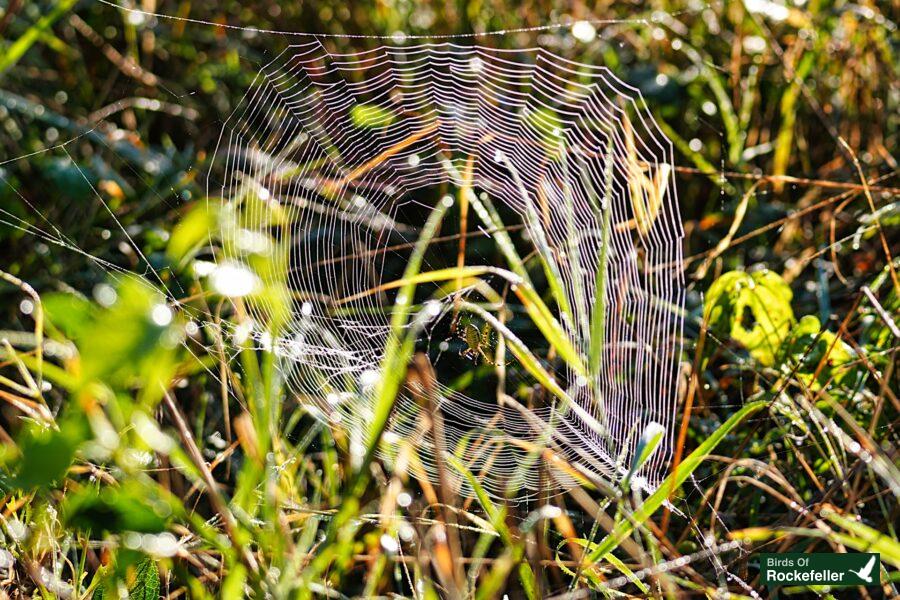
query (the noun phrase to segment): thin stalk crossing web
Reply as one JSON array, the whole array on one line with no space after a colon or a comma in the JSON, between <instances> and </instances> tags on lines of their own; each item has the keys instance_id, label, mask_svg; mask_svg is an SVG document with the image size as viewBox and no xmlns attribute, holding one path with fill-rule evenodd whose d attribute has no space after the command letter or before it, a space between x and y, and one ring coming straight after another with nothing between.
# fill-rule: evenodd
<instances>
[{"instance_id":1,"label":"thin stalk crossing web","mask_svg":"<svg viewBox=\"0 0 900 600\"><path fill-rule=\"evenodd\" d=\"M441 448L482 480L490 494L524 497L540 488L548 471L559 489L581 478L612 483L626 477L649 488L660 481L671 451L683 304L681 227L672 175L672 148L644 107L638 91L614 77L606 67L570 62L543 49L503 50L451 42L387 46L352 54L330 54L318 40L292 46L261 69L238 108L225 123L216 154L217 174L209 189L236 216L226 234L225 252L213 275L243 281L240 274L253 271L248 287L289 290L286 309L263 302L249 304L256 339L278 354L291 390L315 416L347 430L352 448L364 445L395 309L408 300L414 316L402 324L431 362L468 360L496 374L497 390L469 390L464 377L434 383L427 399L410 384L401 387L382 439L380 454L386 461L413 460L417 472L437 479ZM429 222L437 226L423 255L413 299L399 298L405 270ZM274 242L280 248L275 268L258 269L253 261ZM465 476L454 481L462 493L471 492ZM278 330L265 326L280 314Z\"/></svg>"}]
</instances>

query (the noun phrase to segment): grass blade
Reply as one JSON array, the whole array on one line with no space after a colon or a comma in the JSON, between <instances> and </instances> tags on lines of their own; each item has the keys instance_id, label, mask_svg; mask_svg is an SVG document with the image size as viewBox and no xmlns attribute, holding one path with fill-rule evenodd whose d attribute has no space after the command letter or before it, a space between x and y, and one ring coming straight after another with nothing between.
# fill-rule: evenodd
<instances>
[{"instance_id":1,"label":"grass blade","mask_svg":"<svg viewBox=\"0 0 900 600\"><path fill-rule=\"evenodd\" d=\"M0 75L16 64L28 50L53 24L76 4L77 0L61 0L46 14L35 23L7 49L0 58Z\"/></svg>"}]
</instances>

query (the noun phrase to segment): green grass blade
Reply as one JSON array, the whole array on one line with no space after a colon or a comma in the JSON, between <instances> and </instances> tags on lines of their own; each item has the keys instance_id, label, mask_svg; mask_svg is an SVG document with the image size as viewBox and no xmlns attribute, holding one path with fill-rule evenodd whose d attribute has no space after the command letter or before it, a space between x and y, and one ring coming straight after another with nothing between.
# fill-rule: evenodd
<instances>
[{"instance_id":1,"label":"green grass blade","mask_svg":"<svg viewBox=\"0 0 900 600\"><path fill-rule=\"evenodd\" d=\"M564 139L561 135L559 142L559 160L563 174L562 178L566 212L567 233L566 237L567 249L567 259L572 267L572 290L574 306L570 308L567 314L574 322L573 327L579 326L584 339L588 339L590 334L590 320L585 313L588 309L588 303L585 293L582 277L580 243L582 239L582 233L576 225L575 210L575 201L571 183L569 157L568 153L564 151Z\"/></svg>"},{"instance_id":2,"label":"green grass blade","mask_svg":"<svg viewBox=\"0 0 900 600\"><path fill-rule=\"evenodd\" d=\"M526 207L526 221L529 225L528 231L538 251L537 255L540 260L546 276L551 293L556 301L562 315L569 325L576 323L572 310L564 290L561 273L555 258L555 254L548 241L538 213L534 206L532 199L513 164L506 159L505 163L511 174L513 180Z\"/></svg>"},{"instance_id":3,"label":"green grass blade","mask_svg":"<svg viewBox=\"0 0 900 600\"><path fill-rule=\"evenodd\" d=\"M457 281L484 275L497 275L504 278L512 284L512 289L522 303L532 321L560 356L578 375L587 376L587 371L582 358L562 326L531 285L521 279L517 274L500 268L485 266L467 266L463 267L453 267L420 273L405 273L402 278L370 289L355 295L341 299L339 304L345 304L351 301L386 290L401 288L398 297L406 296L408 288L414 291L416 284L443 281ZM404 318L395 306L394 318Z\"/></svg>"},{"instance_id":4,"label":"green grass blade","mask_svg":"<svg viewBox=\"0 0 900 600\"><path fill-rule=\"evenodd\" d=\"M538 328L547 340L555 349L561 358L574 370L577 375L587 377L588 373L581 355L562 326L531 285L518 285L513 287L513 290L523 304L534 325Z\"/></svg>"},{"instance_id":5,"label":"green grass blade","mask_svg":"<svg viewBox=\"0 0 900 600\"><path fill-rule=\"evenodd\" d=\"M608 274L609 252L611 240L611 204L610 187L612 179L612 158L610 155L606 160L604 186L602 202L596 204L596 208L602 212L601 239L601 247L597 268L594 303L591 315L591 328L589 352L589 369L592 376L592 382L596 380L600 373L603 349L605 344L606 303ZM593 190L588 181L589 194Z\"/></svg>"},{"instance_id":6,"label":"green grass blade","mask_svg":"<svg viewBox=\"0 0 900 600\"><path fill-rule=\"evenodd\" d=\"M848 518L838 513L831 508L825 507L820 512L822 517L848 532L846 544L861 552L878 552L884 561L888 562L900 569L900 542L864 524Z\"/></svg>"},{"instance_id":7,"label":"green grass blade","mask_svg":"<svg viewBox=\"0 0 900 600\"><path fill-rule=\"evenodd\" d=\"M511 270L527 282L531 283L524 262L519 255L511 238L506 230L500 215L487 196L480 198L474 191L471 186L465 188L469 202L476 214L491 234L508 263ZM442 163L446 171L458 182L465 180L450 160L446 160Z\"/></svg>"},{"instance_id":8,"label":"green grass blade","mask_svg":"<svg viewBox=\"0 0 900 600\"><path fill-rule=\"evenodd\" d=\"M47 13L35 23L21 36L7 48L0 58L0 75L16 64L35 42L37 42L50 27L76 4L77 0L61 0Z\"/></svg>"},{"instance_id":9,"label":"green grass blade","mask_svg":"<svg viewBox=\"0 0 900 600\"><path fill-rule=\"evenodd\" d=\"M395 302L391 325L381 365L381 375L375 388L375 402L367 436L365 452L355 467L355 474L342 500L340 509L330 522L325 541L321 544L316 557L304 572L305 590L335 562L341 570L352 555L354 537L359 526L351 522L360 509L360 499L365 491L369 476L368 467L374 457L381 437L386 427L398 393L405 378L408 364L415 348L415 340L418 330L406 331L413 304L418 275L426 251L448 209L452 205L452 201L448 202L441 201L431 213L409 258ZM308 592L301 597L311 597Z\"/></svg>"},{"instance_id":10,"label":"green grass blade","mask_svg":"<svg viewBox=\"0 0 900 600\"><path fill-rule=\"evenodd\" d=\"M416 277L419 273L424 255L442 220L452 203L452 200L439 202L430 215L418 239L409 259L402 278L404 282L396 296L389 334L381 366L381 376L375 389L376 401L369 432L366 455L369 460L387 423L388 418L405 375L407 366L414 350L414 341L404 330L408 322L413 304L417 281Z\"/></svg>"}]
</instances>

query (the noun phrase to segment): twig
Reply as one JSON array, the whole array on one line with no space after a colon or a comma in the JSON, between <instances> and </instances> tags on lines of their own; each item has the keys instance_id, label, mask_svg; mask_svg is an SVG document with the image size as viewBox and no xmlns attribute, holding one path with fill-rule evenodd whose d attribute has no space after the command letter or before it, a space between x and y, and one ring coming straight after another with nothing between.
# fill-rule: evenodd
<instances>
[{"instance_id":1,"label":"twig","mask_svg":"<svg viewBox=\"0 0 900 600\"><path fill-rule=\"evenodd\" d=\"M419 131L412 134L379 154L370 160L354 169L342 179L332 184L334 189L340 188L354 181L376 167L390 157L413 144L423 138L438 130L440 126L440 121L435 121Z\"/></svg>"},{"instance_id":2,"label":"twig","mask_svg":"<svg viewBox=\"0 0 900 600\"><path fill-rule=\"evenodd\" d=\"M838 137L838 140L851 156L854 165L862 182L864 194L866 198L879 234L879 236L894 286L895 292L900 293L900 281L893 265L893 258L882 227L867 180L856 154L849 145L842 137Z\"/></svg>"},{"instance_id":3,"label":"twig","mask_svg":"<svg viewBox=\"0 0 900 600\"><path fill-rule=\"evenodd\" d=\"M734 236L739 229L743 221L750 200L761 183L761 181L756 181L743 195L739 204L735 211L734 218L727 234L719 242L706 258L697 271L695 275L696 279L703 279L712 263L715 259L728 249Z\"/></svg>"},{"instance_id":4,"label":"twig","mask_svg":"<svg viewBox=\"0 0 900 600\"><path fill-rule=\"evenodd\" d=\"M149 87L157 87L159 80L157 76L145 70L130 57L124 56L116 49L105 41L100 34L74 12L69 18L69 23L83 36L101 51L107 59L111 62L124 74L139 81Z\"/></svg>"},{"instance_id":5,"label":"twig","mask_svg":"<svg viewBox=\"0 0 900 600\"><path fill-rule=\"evenodd\" d=\"M210 470L194 440L186 421L168 391L163 388L164 402L172 417L173 421L192 460L200 472L207 487L208 494L215 510L221 517L227 534L236 548L240 549L242 558L249 569L255 573L259 572L259 567L255 558L242 541L237 537L236 522Z\"/></svg>"},{"instance_id":6,"label":"twig","mask_svg":"<svg viewBox=\"0 0 900 600\"><path fill-rule=\"evenodd\" d=\"M445 508L453 505L453 492L450 479L444 460L446 454L445 435L443 419L438 407L435 387L436 377L428 357L422 353L417 353L414 357L408 373L408 384L414 394L419 395L428 408L435 451L435 461L437 469L444 522L451 525L450 529L442 528L452 557L449 576L445 584L452 586L450 590L453 597L462 597L465 579L459 559L462 555L461 546L457 530L453 527L457 524L455 514Z\"/></svg>"},{"instance_id":7,"label":"twig","mask_svg":"<svg viewBox=\"0 0 900 600\"><path fill-rule=\"evenodd\" d=\"M771 222L732 240L730 246L732 248L768 231L776 228L786 223L805 216L818 210L843 201L859 193L855 190L849 190L828 198L802 209L793 212L782 218ZM711 249L684 258L684 265L685 268L692 263L709 255L715 250ZM893 172L877 179L882 180L895 174ZM674 265L670 263L662 266L669 267Z\"/></svg>"},{"instance_id":8,"label":"twig","mask_svg":"<svg viewBox=\"0 0 900 600\"><path fill-rule=\"evenodd\" d=\"M785 175L745 173L730 171L719 171L709 172L698 168L682 166L676 166L672 169L679 173L721 177L736 179L752 180L761 183L786 183L804 186L855 191L864 191L866 187L862 184L812 178L808 178ZM892 194L900 194L900 188L877 186L869 186L870 191L884 192Z\"/></svg>"},{"instance_id":9,"label":"twig","mask_svg":"<svg viewBox=\"0 0 900 600\"><path fill-rule=\"evenodd\" d=\"M43 310L41 300L39 295L32 286L17 277L0 269L0 277L6 281L17 287L32 298L33 302L33 318L35 325L34 336L35 334L35 351L36 365L35 369L37 378L37 391L39 396L43 390L42 370L43 354Z\"/></svg>"}]
</instances>

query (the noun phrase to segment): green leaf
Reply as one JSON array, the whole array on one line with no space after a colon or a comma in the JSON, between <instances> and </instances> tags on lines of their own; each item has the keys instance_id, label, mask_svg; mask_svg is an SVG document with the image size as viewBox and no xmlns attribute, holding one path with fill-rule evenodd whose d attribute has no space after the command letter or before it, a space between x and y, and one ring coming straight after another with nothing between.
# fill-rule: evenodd
<instances>
[{"instance_id":1,"label":"green leaf","mask_svg":"<svg viewBox=\"0 0 900 600\"><path fill-rule=\"evenodd\" d=\"M852 347L830 331L822 331L819 319L811 315L806 315L800 319L799 323L791 330L789 338L783 344L779 355L780 361L791 367L797 364L796 375L811 386L817 388L832 380L837 383L844 384L854 387L863 373L863 369L850 369L843 366L856 361L856 355ZM814 376L824 358L825 366L819 373L818 379L814 381Z\"/></svg>"},{"instance_id":2,"label":"green leaf","mask_svg":"<svg viewBox=\"0 0 900 600\"><path fill-rule=\"evenodd\" d=\"M366 104L356 104L351 108L350 115L352 121L357 127L372 128L383 127L391 124L395 119L395 115L390 111L376 105Z\"/></svg>"},{"instance_id":3,"label":"green leaf","mask_svg":"<svg viewBox=\"0 0 900 600\"><path fill-rule=\"evenodd\" d=\"M159 399L162 387L168 385L176 365L176 350L181 340L182 332L177 320L162 295L146 283L131 277L125 277L116 289L116 300L108 309L101 311L91 323L83 328L75 340L81 356L81 370L84 383L99 380L109 385L125 388L141 385L140 403Z\"/></svg>"},{"instance_id":4,"label":"green leaf","mask_svg":"<svg viewBox=\"0 0 900 600\"><path fill-rule=\"evenodd\" d=\"M100 532L118 533L129 531L144 533L158 533L166 530L169 518L172 514L172 508L149 489L132 480L119 487L106 487L99 489L95 487L85 487L67 496L63 506L63 518L69 526L96 534Z\"/></svg>"},{"instance_id":5,"label":"green leaf","mask_svg":"<svg viewBox=\"0 0 900 600\"><path fill-rule=\"evenodd\" d=\"M166 252L168 259L181 268L193 257L199 247L210 239L211 232L215 230L218 223L218 211L214 202L199 202L183 217L173 230L167 246Z\"/></svg>"},{"instance_id":6,"label":"green leaf","mask_svg":"<svg viewBox=\"0 0 900 600\"><path fill-rule=\"evenodd\" d=\"M129 600L158 600L160 593L160 581L158 569L156 562L148 558L137 565L134 585L129 590Z\"/></svg>"},{"instance_id":7,"label":"green leaf","mask_svg":"<svg viewBox=\"0 0 900 600\"><path fill-rule=\"evenodd\" d=\"M158 567L155 561L149 558L144 558L136 564L132 563L133 570L125 577L129 580L128 595L129 600L158 600L160 596L160 580ZM113 573L104 573L100 583L96 588L92 596L92 600L103 600L110 598L119 597L116 588L117 575ZM120 565L120 569L129 567ZM117 576L122 577L123 573Z\"/></svg>"},{"instance_id":8,"label":"green leaf","mask_svg":"<svg viewBox=\"0 0 900 600\"><path fill-rule=\"evenodd\" d=\"M95 314L95 307L86 298L74 294L73 293L53 293L42 296L42 303L45 319L58 329L69 339L76 339L81 336Z\"/></svg>"},{"instance_id":9,"label":"green leaf","mask_svg":"<svg viewBox=\"0 0 900 600\"><path fill-rule=\"evenodd\" d=\"M30 424L20 436L18 442L21 454L13 481L14 486L23 489L48 486L61 480L66 474L74 459L79 440L74 428L65 428L61 430L55 430L36 424Z\"/></svg>"},{"instance_id":10,"label":"green leaf","mask_svg":"<svg viewBox=\"0 0 900 600\"><path fill-rule=\"evenodd\" d=\"M712 284L705 299L704 316L711 331L720 335L727 335L745 347L756 360L768 367L775 363L775 356L795 321L791 305L792 293L789 286L778 274L768 270L751 273L736 271L725 273Z\"/></svg>"}]
</instances>

